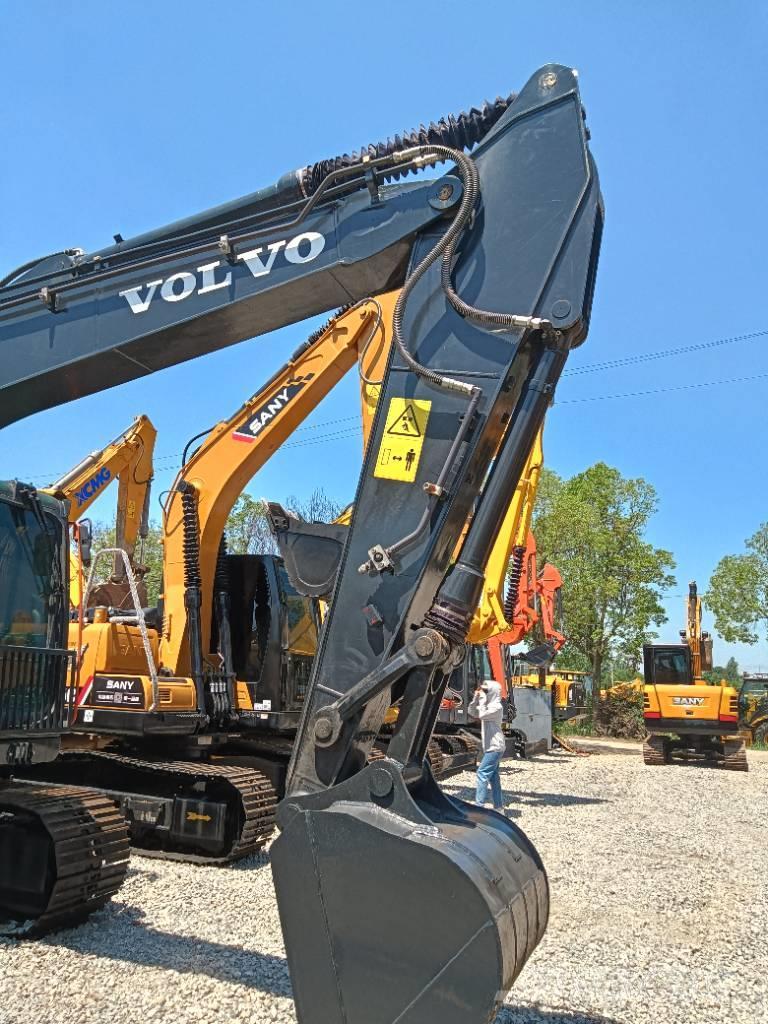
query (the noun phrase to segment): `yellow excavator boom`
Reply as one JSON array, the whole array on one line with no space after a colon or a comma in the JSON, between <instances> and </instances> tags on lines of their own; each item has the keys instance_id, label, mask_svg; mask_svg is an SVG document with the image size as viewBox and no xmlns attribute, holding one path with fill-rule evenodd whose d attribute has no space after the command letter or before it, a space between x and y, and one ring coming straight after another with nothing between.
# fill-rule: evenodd
<instances>
[{"instance_id":1,"label":"yellow excavator boom","mask_svg":"<svg viewBox=\"0 0 768 1024\"><path fill-rule=\"evenodd\" d=\"M148 506L153 475L153 459L156 431L148 417L140 414L126 430L101 450L94 451L58 480L41 490L59 499L69 501L69 523L72 528L116 478L119 485L117 504L115 547L123 549L132 563L142 524L146 528L148 516ZM82 570L79 551L73 545L70 549L70 601L75 608L80 603ZM121 558L114 558L113 579L117 581L124 578L124 566Z\"/></svg>"},{"instance_id":2,"label":"yellow excavator boom","mask_svg":"<svg viewBox=\"0 0 768 1024\"><path fill-rule=\"evenodd\" d=\"M373 388L389 353L392 314L397 292L359 303L338 315L319 336L312 336L282 369L232 416L216 425L182 468L167 498L164 511L164 592L165 612L160 654L162 664L178 675L187 675L190 665L187 609L185 603L185 494L195 499L201 587L200 617L201 637L211 636L212 595L216 561L229 512L246 485L355 363L360 362L362 388Z\"/></svg>"}]
</instances>

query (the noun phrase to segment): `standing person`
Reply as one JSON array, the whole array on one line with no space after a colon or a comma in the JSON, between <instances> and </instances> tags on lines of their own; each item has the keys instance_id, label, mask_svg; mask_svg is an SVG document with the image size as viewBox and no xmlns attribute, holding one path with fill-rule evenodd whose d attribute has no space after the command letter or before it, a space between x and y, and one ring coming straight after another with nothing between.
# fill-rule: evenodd
<instances>
[{"instance_id":1,"label":"standing person","mask_svg":"<svg viewBox=\"0 0 768 1024\"><path fill-rule=\"evenodd\" d=\"M499 765L506 749L506 743L502 728L503 710L500 685L493 680L485 680L475 693L468 709L470 715L481 721L483 756L477 769L476 805L485 805L489 786L490 786L494 810L503 811L503 801Z\"/></svg>"}]
</instances>

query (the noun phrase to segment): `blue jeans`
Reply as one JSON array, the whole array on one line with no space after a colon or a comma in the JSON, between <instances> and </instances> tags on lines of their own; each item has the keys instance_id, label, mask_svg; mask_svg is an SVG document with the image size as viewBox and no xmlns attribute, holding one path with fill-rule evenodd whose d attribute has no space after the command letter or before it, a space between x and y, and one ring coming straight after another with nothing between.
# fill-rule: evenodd
<instances>
[{"instance_id":1,"label":"blue jeans","mask_svg":"<svg viewBox=\"0 0 768 1024\"><path fill-rule=\"evenodd\" d=\"M482 805L486 802L488 787L490 786L493 804L494 808L499 809L503 808L503 799L499 769L499 765L503 755L502 751L489 751L484 754L477 769L476 803Z\"/></svg>"}]
</instances>

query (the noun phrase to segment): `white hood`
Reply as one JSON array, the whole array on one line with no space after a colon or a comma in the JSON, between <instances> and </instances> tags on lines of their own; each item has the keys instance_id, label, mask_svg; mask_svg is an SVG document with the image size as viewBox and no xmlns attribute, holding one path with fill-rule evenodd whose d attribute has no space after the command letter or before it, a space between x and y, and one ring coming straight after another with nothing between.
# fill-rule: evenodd
<instances>
[{"instance_id":1,"label":"white hood","mask_svg":"<svg viewBox=\"0 0 768 1024\"><path fill-rule=\"evenodd\" d=\"M483 686L486 691L486 709L490 712L503 711L501 696L501 687L499 683L491 679L483 681Z\"/></svg>"}]
</instances>

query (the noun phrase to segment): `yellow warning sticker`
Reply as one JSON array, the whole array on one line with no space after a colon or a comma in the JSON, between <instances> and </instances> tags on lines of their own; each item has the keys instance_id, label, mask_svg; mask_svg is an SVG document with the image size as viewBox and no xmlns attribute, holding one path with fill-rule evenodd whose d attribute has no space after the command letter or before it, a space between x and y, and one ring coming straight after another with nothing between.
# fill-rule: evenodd
<instances>
[{"instance_id":1,"label":"yellow warning sticker","mask_svg":"<svg viewBox=\"0 0 768 1024\"><path fill-rule=\"evenodd\" d=\"M431 400L424 400L393 398L390 402L384 433L380 446L374 472L375 477L406 482L415 481L432 403Z\"/></svg>"}]
</instances>

